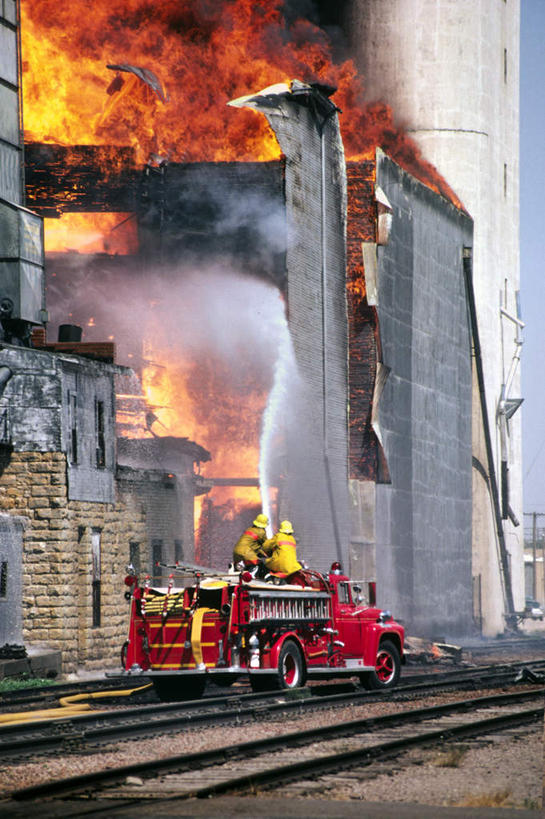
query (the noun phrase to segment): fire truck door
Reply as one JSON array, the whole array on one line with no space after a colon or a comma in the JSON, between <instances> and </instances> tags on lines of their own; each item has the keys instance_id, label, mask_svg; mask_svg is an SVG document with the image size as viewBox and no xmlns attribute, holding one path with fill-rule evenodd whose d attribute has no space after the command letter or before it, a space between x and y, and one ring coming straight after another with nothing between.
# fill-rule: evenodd
<instances>
[{"instance_id":1,"label":"fire truck door","mask_svg":"<svg viewBox=\"0 0 545 819\"><path fill-rule=\"evenodd\" d=\"M338 616L336 624L339 632L338 639L344 643L343 655L347 658L357 658L361 659L363 656L363 635L361 621L360 617L356 613L356 607L352 600L348 582L340 582L337 587L338 601Z\"/></svg>"}]
</instances>

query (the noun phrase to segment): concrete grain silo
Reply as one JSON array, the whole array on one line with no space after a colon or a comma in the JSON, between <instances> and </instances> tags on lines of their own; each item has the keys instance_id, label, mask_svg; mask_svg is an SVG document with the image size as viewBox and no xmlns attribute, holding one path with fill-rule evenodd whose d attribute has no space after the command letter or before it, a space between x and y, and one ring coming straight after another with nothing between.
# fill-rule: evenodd
<instances>
[{"instance_id":1,"label":"concrete grain silo","mask_svg":"<svg viewBox=\"0 0 545 819\"><path fill-rule=\"evenodd\" d=\"M523 609L523 558L521 451L519 356L522 342L522 326L517 308L519 284L519 124L519 31L520 5L518 0L353 0L346 5L344 24L369 100L381 100L391 105L397 124L404 126L420 147L425 158L436 166L459 196L474 221L473 257L465 261L472 266L481 357L474 353L473 428L473 613L484 634L491 635L503 631L508 611Z\"/></svg>"}]
</instances>

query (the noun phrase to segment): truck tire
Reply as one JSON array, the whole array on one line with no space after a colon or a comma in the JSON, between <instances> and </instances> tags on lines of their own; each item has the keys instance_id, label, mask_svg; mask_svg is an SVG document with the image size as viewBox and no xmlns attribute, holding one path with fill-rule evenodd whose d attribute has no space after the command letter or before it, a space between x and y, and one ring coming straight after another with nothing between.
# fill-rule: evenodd
<instances>
[{"instance_id":1,"label":"truck tire","mask_svg":"<svg viewBox=\"0 0 545 819\"><path fill-rule=\"evenodd\" d=\"M385 640L379 645L376 657L374 671L358 675L361 683L365 688L372 690L382 690L391 688L395 686L399 680L401 668L401 662L399 652L395 644L389 640Z\"/></svg>"},{"instance_id":2,"label":"truck tire","mask_svg":"<svg viewBox=\"0 0 545 819\"><path fill-rule=\"evenodd\" d=\"M279 654L276 672L264 675L250 675L250 682L253 692L276 691L301 687L305 684L306 674L304 661L300 650L295 641L288 639L283 645Z\"/></svg>"},{"instance_id":3,"label":"truck tire","mask_svg":"<svg viewBox=\"0 0 545 819\"><path fill-rule=\"evenodd\" d=\"M178 676L157 677L153 678L153 685L159 699L163 702L183 701L200 698L204 692L206 680L204 675L186 677Z\"/></svg>"},{"instance_id":4,"label":"truck tire","mask_svg":"<svg viewBox=\"0 0 545 819\"><path fill-rule=\"evenodd\" d=\"M296 643L292 640L286 640L279 653L277 672L273 677L275 689L290 689L300 687L305 684L305 664L300 650Z\"/></svg>"}]
</instances>

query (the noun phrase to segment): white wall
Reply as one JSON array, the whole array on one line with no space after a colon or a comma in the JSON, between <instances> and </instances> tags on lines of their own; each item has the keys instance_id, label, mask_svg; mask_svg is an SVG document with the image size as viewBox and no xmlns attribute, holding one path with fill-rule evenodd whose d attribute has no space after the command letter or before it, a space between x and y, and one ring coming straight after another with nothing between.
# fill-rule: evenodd
<instances>
[{"instance_id":1,"label":"white wall","mask_svg":"<svg viewBox=\"0 0 545 819\"><path fill-rule=\"evenodd\" d=\"M352 0L348 14L347 27L369 100L381 99L391 105L397 122L409 131L427 160L434 164L460 198L474 220L474 278L489 416L499 482L500 466L500 445L496 416L497 405L514 349L514 325L500 316L500 305L516 314L515 294L519 287L519 97L519 0ZM482 574L485 634L494 634L503 630L503 605L497 545L488 493L476 486L473 528L474 555L473 575ZM522 523L521 435L519 411L510 423L510 505ZM523 608L524 594L522 525L516 528L506 521L505 538L510 557L516 609ZM474 427L478 437L478 401L474 402ZM511 391L512 398L521 394L518 377ZM483 478L474 475L475 485Z\"/></svg>"}]
</instances>

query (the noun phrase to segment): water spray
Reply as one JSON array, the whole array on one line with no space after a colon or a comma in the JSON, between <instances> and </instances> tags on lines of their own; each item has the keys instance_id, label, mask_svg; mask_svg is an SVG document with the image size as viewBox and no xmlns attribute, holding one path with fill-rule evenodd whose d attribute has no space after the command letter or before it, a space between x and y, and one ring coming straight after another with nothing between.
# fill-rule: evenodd
<instances>
[{"instance_id":1,"label":"water spray","mask_svg":"<svg viewBox=\"0 0 545 819\"><path fill-rule=\"evenodd\" d=\"M290 334L286 318L283 314L275 322L279 337L278 354L274 367L273 383L263 415L260 442L259 471L259 485L263 511L271 521L270 499L272 454L274 436L283 430L283 419L282 408L287 406L289 384L296 372L295 358ZM271 526L269 523L268 536L271 537Z\"/></svg>"}]
</instances>

